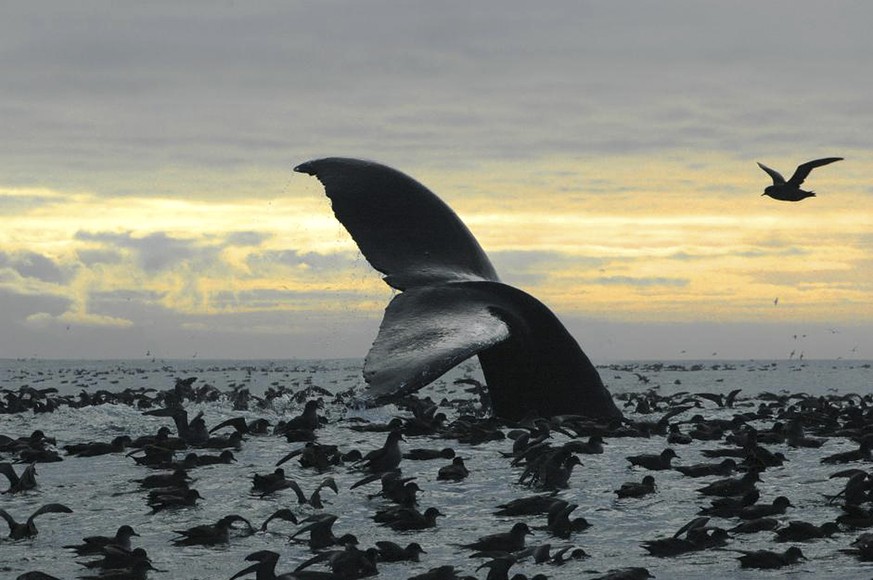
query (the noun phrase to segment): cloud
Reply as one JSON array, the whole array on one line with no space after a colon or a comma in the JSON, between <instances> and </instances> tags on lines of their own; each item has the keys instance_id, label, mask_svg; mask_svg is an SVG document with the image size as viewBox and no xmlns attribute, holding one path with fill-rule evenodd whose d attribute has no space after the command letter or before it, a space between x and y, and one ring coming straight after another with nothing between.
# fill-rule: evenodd
<instances>
[{"instance_id":1,"label":"cloud","mask_svg":"<svg viewBox=\"0 0 873 580\"><path fill-rule=\"evenodd\" d=\"M347 307L352 304L356 304L370 297L365 293L352 290L322 290L302 291L275 289L257 289L234 292L217 292L210 296L210 305L219 310L231 311L278 310L300 310L317 308L323 310L334 310L338 307Z\"/></svg>"},{"instance_id":2,"label":"cloud","mask_svg":"<svg viewBox=\"0 0 873 580\"><path fill-rule=\"evenodd\" d=\"M78 260L86 266L90 267L100 264L119 264L123 259L122 254L116 250L112 249L78 249L76 253Z\"/></svg>"},{"instance_id":3,"label":"cloud","mask_svg":"<svg viewBox=\"0 0 873 580\"><path fill-rule=\"evenodd\" d=\"M0 268L7 267L12 269L23 278L33 278L43 282L60 284L68 280L70 274L62 270L54 260L36 252L28 251L21 251L9 254L0 251Z\"/></svg>"},{"instance_id":4,"label":"cloud","mask_svg":"<svg viewBox=\"0 0 873 580\"><path fill-rule=\"evenodd\" d=\"M141 237L135 237L129 232L122 233L102 232L90 232L80 231L75 234L75 239L79 241L95 242L110 247L118 247L132 250L136 255L140 267L147 273L153 273L165 270L180 262L191 259L198 254L198 244L196 240L177 238L162 232L151 233Z\"/></svg>"},{"instance_id":5,"label":"cloud","mask_svg":"<svg viewBox=\"0 0 873 580\"><path fill-rule=\"evenodd\" d=\"M653 277L610 276L608 276L610 277L601 277L593 279L591 283L610 286L613 285L631 286L646 287L658 286L679 287L683 287L688 285L690 280L681 278Z\"/></svg>"},{"instance_id":6,"label":"cloud","mask_svg":"<svg viewBox=\"0 0 873 580\"><path fill-rule=\"evenodd\" d=\"M250 246L256 247L261 245L265 241L271 238L272 234L263 232L249 231L242 231L238 232L232 232L227 235L225 239L225 244L232 246L239 246L243 247Z\"/></svg>"},{"instance_id":7,"label":"cloud","mask_svg":"<svg viewBox=\"0 0 873 580\"><path fill-rule=\"evenodd\" d=\"M808 255L812 252L809 249L796 246L777 248L774 243L768 244L762 242L763 248L738 249L733 247L717 248L713 248L706 252L697 252L679 251L666 256L669 260L688 261L710 260L714 258L736 256L750 258L787 257Z\"/></svg>"},{"instance_id":8,"label":"cloud","mask_svg":"<svg viewBox=\"0 0 873 580\"><path fill-rule=\"evenodd\" d=\"M350 252L318 253L290 249L282 250L269 250L250 254L246 261L249 266L256 270L260 267L280 266L299 271L309 271L316 273L337 272L360 268L362 263L367 263L358 251Z\"/></svg>"},{"instance_id":9,"label":"cloud","mask_svg":"<svg viewBox=\"0 0 873 580\"><path fill-rule=\"evenodd\" d=\"M67 311L59 315L53 315L49 313L41 312L35 313L28 316L25 321L28 325L38 328L43 328L53 325L69 327L71 325L78 325L96 327L103 327L126 328L132 327L134 323L130 320L83 312Z\"/></svg>"},{"instance_id":10,"label":"cloud","mask_svg":"<svg viewBox=\"0 0 873 580\"><path fill-rule=\"evenodd\" d=\"M690 301L704 302L718 291L720 315L747 314L775 285L802 284L807 294L869 288L870 268L852 271L857 254L870 249L868 160L873 146L863 128L873 115L870 27L873 5L858 1L835 10L827 2L707 3L694 0L638 4L557 1L548 10L529 2L231 2L192 12L186 5L131 3L115 10L107 27L103 5L11 3L0 22L4 58L0 142L0 282L3 288L47 303L15 302L17 321L50 322L43 337L58 329L67 311L89 324L88 338L103 337L105 348L138 347L136 333L160 325L162 337L183 349L178 329L305 327L330 318L328 307L382 313L386 288L334 222L318 181L291 173L293 163L322 155L348 155L379 160L411 173L445 196L477 233L500 274L509 283L555 298L562 307L670 317ZM840 154L848 159L815 179L827 193L815 205L761 205L766 176L753 165L756 159L787 171L805 159ZM773 33L773 21L784 29L817 31L798 44ZM693 304L688 316L715 316L708 305Z\"/></svg>"},{"instance_id":11,"label":"cloud","mask_svg":"<svg viewBox=\"0 0 873 580\"><path fill-rule=\"evenodd\" d=\"M62 1L5 11L0 31L5 53L2 172L12 182L95 187L102 194L242 196L287 179L291 161L329 153L366 155L402 166L459 167L487 159L507 160L654 151L718 150L741 156L796 148L797 143L825 143L869 149L869 140L857 130L857 120L871 113L864 96L873 90L866 68L872 56L866 26L873 8L858 2L837 11L819 1L755 6L755 19L733 5L679 1L658 7L560 1L544 11L526 1L440 4L377 1L360 6L334 1L311 5L273 1L193 11L165 6L130 5L113 12L114 27L107 27L98 4L70 10ZM801 43L783 43L770 24L778 21L786 30L801 30L816 22L816 33ZM804 99L786 100L784 94L804 94Z\"/></svg>"},{"instance_id":12,"label":"cloud","mask_svg":"<svg viewBox=\"0 0 873 580\"><path fill-rule=\"evenodd\" d=\"M0 287L0 320L5 332L0 332L0 336L5 335L14 336L14 332L10 332L11 328L25 320L29 316L37 313L44 312L53 315L60 315L70 307L70 301L63 297L48 295L26 295L17 293L7 288Z\"/></svg>"},{"instance_id":13,"label":"cloud","mask_svg":"<svg viewBox=\"0 0 873 580\"><path fill-rule=\"evenodd\" d=\"M132 252L140 268L149 275L168 270L184 262L198 262L201 267L218 265L222 263L220 256L222 250L229 247L257 247L273 235L269 233L255 232L230 232L220 236L202 235L185 238L172 235L162 231L153 232L143 235L135 235L131 232L92 232L79 230L74 236L75 241L94 243L104 247L97 249L80 249L77 253L84 263L91 265L97 263L117 263L123 258L117 249L126 249Z\"/></svg>"},{"instance_id":14,"label":"cloud","mask_svg":"<svg viewBox=\"0 0 873 580\"><path fill-rule=\"evenodd\" d=\"M595 270L605 263L603 259L587 256L579 256L557 251L534 250L530 251L520 250L501 250L488 253L500 277L508 283L520 286L536 286L544 283L555 277L559 277L562 271L571 270Z\"/></svg>"},{"instance_id":15,"label":"cloud","mask_svg":"<svg viewBox=\"0 0 873 580\"><path fill-rule=\"evenodd\" d=\"M0 215L25 214L61 201L56 193L42 190L18 190L0 189Z\"/></svg>"}]
</instances>

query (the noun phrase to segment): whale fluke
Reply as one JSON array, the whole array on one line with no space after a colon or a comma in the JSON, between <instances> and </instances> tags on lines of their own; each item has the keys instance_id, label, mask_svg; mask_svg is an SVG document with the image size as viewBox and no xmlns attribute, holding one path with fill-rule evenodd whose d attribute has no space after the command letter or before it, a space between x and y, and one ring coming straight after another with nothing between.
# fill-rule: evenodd
<instances>
[{"instance_id":1,"label":"whale fluke","mask_svg":"<svg viewBox=\"0 0 873 580\"><path fill-rule=\"evenodd\" d=\"M533 411L547 417L562 414L577 414L593 417L618 417L622 416L587 356L552 311L532 296L500 281L486 254L458 216L432 192L406 174L376 163L346 158L324 158L303 163L294 170L316 176L324 185L337 219L345 226L370 264L384 275L385 282L403 292L394 297L387 307L380 329L364 364L364 377L369 385L366 401L380 405L422 388L473 354L479 357L496 416L517 420Z\"/></svg>"},{"instance_id":2,"label":"whale fluke","mask_svg":"<svg viewBox=\"0 0 873 580\"><path fill-rule=\"evenodd\" d=\"M350 233L368 262L377 270L383 273L386 283L399 290L430 284L469 280L499 280L487 256L472 234L452 210L438 197L409 176L385 166L361 160L344 158L326 158L307 162L295 167L295 171L315 175L324 186L336 217Z\"/></svg>"},{"instance_id":3,"label":"whale fluke","mask_svg":"<svg viewBox=\"0 0 873 580\"><path fill-rule=\"evenodd\" d=\"M454 283L449 284L410 289L394 297L387 308L377 337L364 362L364 376L369 385L369 397L377 401L412 392L428 384L464 360L502 342L510 337L510 330L506 323L489 310L495 304L492 296L477 291L477 285Z\"/></svg>"}]
</instances>

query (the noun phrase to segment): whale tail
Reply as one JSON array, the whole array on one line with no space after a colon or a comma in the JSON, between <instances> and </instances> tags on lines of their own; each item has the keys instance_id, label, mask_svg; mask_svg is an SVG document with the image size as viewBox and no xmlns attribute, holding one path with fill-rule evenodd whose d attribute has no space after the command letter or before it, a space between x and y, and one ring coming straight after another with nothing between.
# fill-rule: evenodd
<instances>
[{"instance_id":1,"label":"whale tail","mask_svg":"<svg viewBox=\"0 0 873 580\"><path fill-rule=\"evenodd\" d=\"M325 158L307 162L295 167L295 171L316 176L324 186L336 217L350 233L368 262L384 275L385 282L399 290L432 284L474 280L498 280L496 272L476 239L454 212L438 197L412 178L396 170L376 163L346 158Z\"/></svg>"},{"instance_id":2,"label":"whale tail","mask_svg":"<svg viewBox=\"0 0 873 580\"><path fill-rule=\"evenodd\" d=\"M528 294L501 282L483 249L457 215L432 192L407 175L380 164L348 158L324 158L303 163L294 170L316 176L325 187L335 215L352 236L368 262L384 275L385 282L402 292L389 303L378 334L364 364L364 377L369 386L365 399L374 404L384 403L422 388L467 358L478 354L496 415L516 420L534 411L541 415L576 414L597 417L621 417L592 363L550 309Z\"/></svg>"}]
</instances>

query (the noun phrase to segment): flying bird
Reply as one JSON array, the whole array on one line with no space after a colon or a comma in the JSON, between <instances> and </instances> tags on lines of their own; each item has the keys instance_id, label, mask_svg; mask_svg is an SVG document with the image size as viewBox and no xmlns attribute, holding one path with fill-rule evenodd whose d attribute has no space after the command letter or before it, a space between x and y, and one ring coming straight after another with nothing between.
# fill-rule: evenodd
<instances>
[{"instance_id":1,"label":"flying bird","mask_svg":"<svg viewBox=\"0 0 873 580\"><path fill-rule=\"evenodd\" d=\"M770 175L773 181L773 185L766 187L763 195L769 196L776 200L796 202L806 198L816 196L814 192L800 189L800 186L814 168L820 167L844 159L839 157L830 157L810 161L799 165L790 179L787 182L780 173L758 162L760 168Z\"/></svg>"}]
</instances>

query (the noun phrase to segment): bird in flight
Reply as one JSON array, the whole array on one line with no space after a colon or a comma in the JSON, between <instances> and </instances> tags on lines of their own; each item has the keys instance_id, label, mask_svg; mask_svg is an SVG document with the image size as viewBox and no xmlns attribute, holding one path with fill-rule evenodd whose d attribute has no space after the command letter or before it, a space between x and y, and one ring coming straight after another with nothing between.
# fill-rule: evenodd
<instances>
[{"instance_id":1,"label":"bird in flight","mask_svg":"<svg viewBox=\"0 0 873 580\"><path fill-rule=\"evenodd\" d=\"M760 168L770 175L773 181L773 185L766 187L763 195L769 196L776 200L796 202L809 197L816 196L814 192L802 190L800 186L814 168L820 167L844 159L839 157L830 157L810 161L799 165L790 179L787 182L780 173L758 162Z\"/></svg>"}]
</instances>

